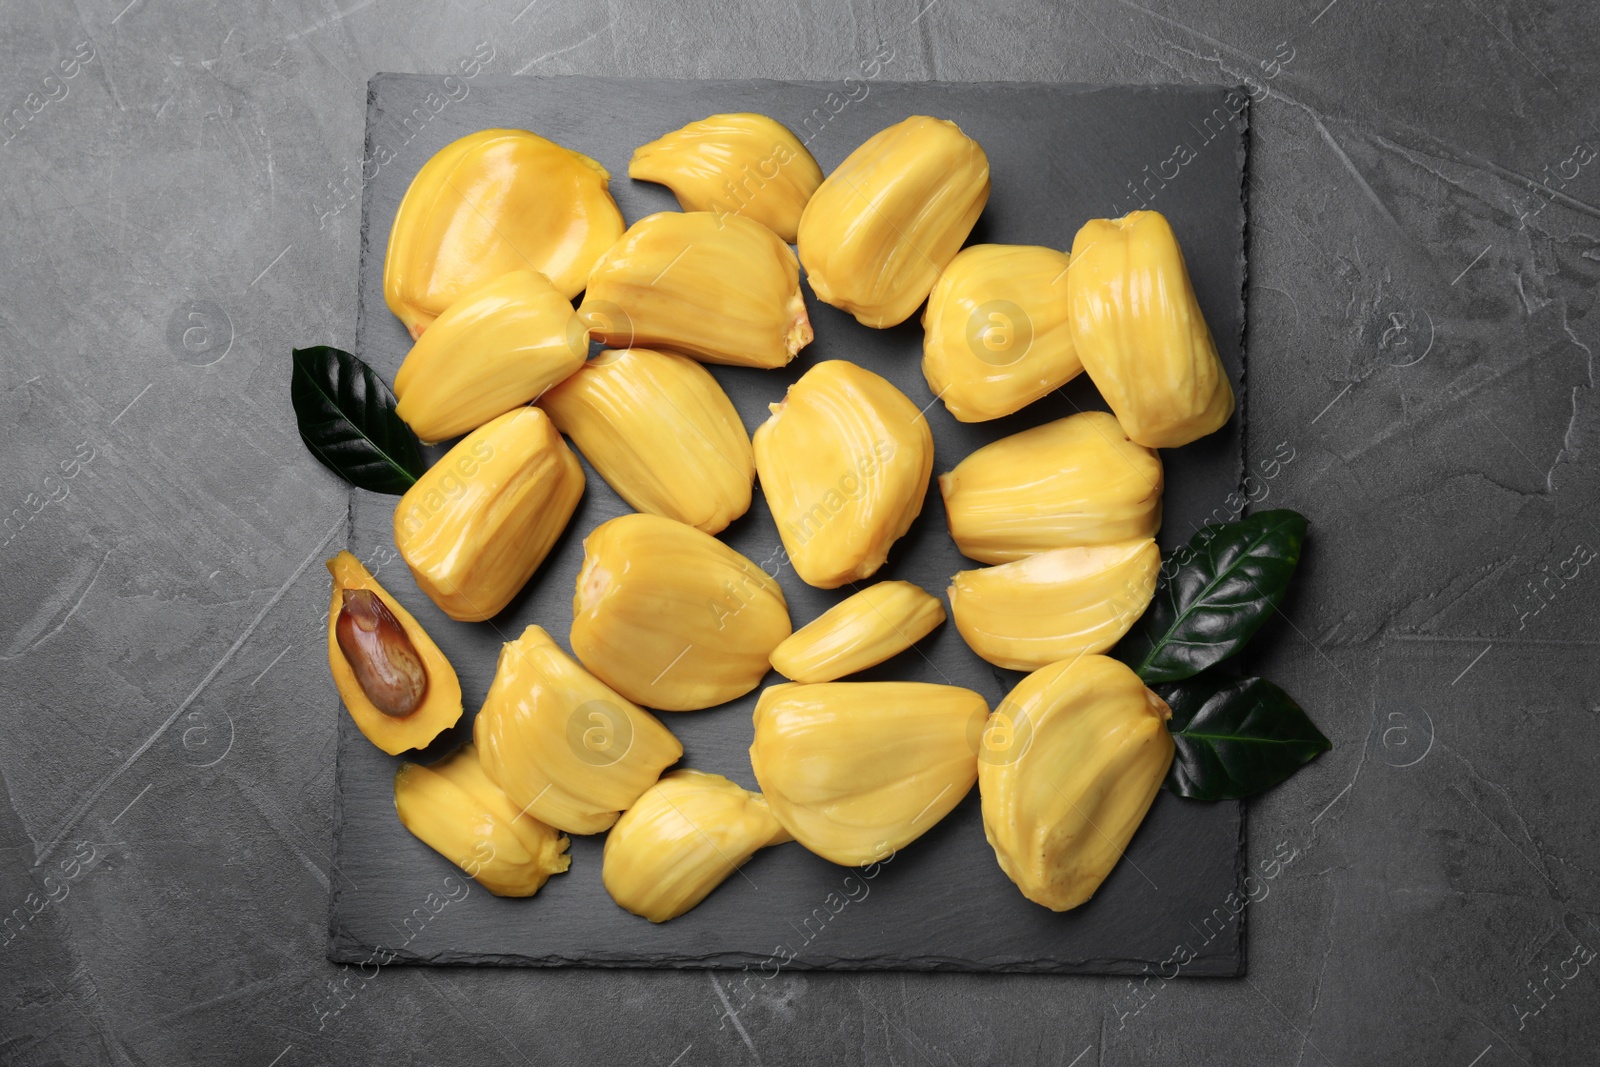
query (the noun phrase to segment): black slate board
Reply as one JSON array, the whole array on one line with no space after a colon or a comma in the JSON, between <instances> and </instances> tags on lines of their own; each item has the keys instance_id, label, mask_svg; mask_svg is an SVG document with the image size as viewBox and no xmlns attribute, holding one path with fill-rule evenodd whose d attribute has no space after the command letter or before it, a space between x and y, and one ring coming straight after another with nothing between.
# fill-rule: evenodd
<instances>
[{"instance_id":1,"label":"black slate board","mask_svg":"<svg viewBox=\"0 0 1600 1067\"><path fill-rule=\"evenodd\" d=\"M975 791L943 822L876 871L839 868L792 844L763 851L690 914L657 927L613 905L600 883L601 836L572 839L572 867L530 900L495 899L402 829L393 809L391 782L397 762L367 743L340 709L334 878L328 955L337 962L750 968L741 990L786 969L935 969L1120 974L1153 970L1184 944L1194 956L1183 975L1235 975L1243 972L1242 924L1225 920L1242 871L1242 805L1192 803L1162 792L1124 858L1089 905L1059 916L1026 901L1001 873L983 836ZM382 264L390 225L409 180L432 153L460 136L487 127L529 128L601 161L627 222L677 206L669 191L625 177L632 148L688 121L724 111L763 111L802 133L826 173L873 132L915 113L951 118L983 145L992 164L993 195L970 241L1069 246L1082 221L1140 207L1135 190L1169 216L1185 249L1196 290L1242 402L1245 120L1242 94L1223 88L1141 88L1024 84L711 82L481 76L469 81L380 73L369 86L366 158L385 161L367 176L363 205L358 353L391 380L408 347L407 334L382 301ZM586 464L589 488L566 534L520 597L489 624L454 624L421 595L394 551L390 523L395 498L352 492L350 547L425 625L459 670L468 710L461 723L421 757L429 761L470 736L470 720L490 682L500 644L536 621L565 643L583 536L599 522L629 510ZM895 330L871 331L835 309L807 300L817 340L785 371L712 367L752 431L798 375L825 358L850 358L886 376L928 412L936 443L936 475L987 441L1101 403L1086 377L1009 419L973 426L957 423L934 400L920 373L917 317ZM1242 475L1242 414L1216 436L1166 454L1164 549L1183 542L1208 516L1224 516ZM685 763L755 787L748 763L753 695L715 710L661 716L685 744ZM993 707L1020 676L982 663L948 623L913 650L860 677L952 682L981 691ZM949 541L936 484L918 520L877 577L907 579L939 594L966 562ZM722 536L758 563L781 558L776 530L758 490L751 512ZM785 568L780 578L797 627L850 592L812 590Z\"/></svg>"}]
</instances>

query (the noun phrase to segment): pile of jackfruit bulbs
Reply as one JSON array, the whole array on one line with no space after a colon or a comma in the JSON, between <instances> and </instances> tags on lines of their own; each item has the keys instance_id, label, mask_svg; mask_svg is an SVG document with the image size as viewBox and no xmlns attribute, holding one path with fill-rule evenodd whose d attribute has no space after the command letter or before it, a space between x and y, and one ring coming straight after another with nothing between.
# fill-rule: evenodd
<instances>
[{"instance_id":1,"label":"pile of jackfruit bulbs","mask_svg":"<svg viewBox=\"0 0 1600 1067\"><path fill-rule=\"evenodd\" d=\"M1168 220L1149 210L1084 224L1070 249L964 243L989 198L989 163L981 146L950 121L913 116L872 136L827 177L791 131L761 114L724 114L693 123L635 151L629 176L669 186L683 207L625 225L598 162L525 130L489 129L449 144L420 170L398 210L386 253L385 298L415 340L394 381L398 415L426 442L461 438L398 502L393 536L417 584L452 620L491 620L521 590L568 524L585 486L573 446L636 512L601 523L585 537L567 650L538 625L505 644L469 744L432 765L402 764L393 787L403 825L494 893L527 897L570 864L567 834L606 834L602 882L620 907L658 923L690 911L759 849L793 841L833 864L870 865L913 843L979 785L984 829L1001 867L1028 899L1060 912L1086 902L1113 868L1148 809L1174 757L1166 704L1107 652L1147 608L1157 584L1163 471L1157 449L1184 445L1225 425L1235 401ZM1073 414L979 448L938 479L954 544L982 566L956 574L947 596L958 632L984 660L1029 674L994 710L979 693L947 684L841 681L906 650L946 621L942 601L908 581L869 582L921 510L934 468L934 442L924 413L884 377L844 359L818 363L796 380L752 437L705 363L784 367L814 338L800 287L802 265L813 294L874 329L899 325L922 306L928 387L956 419L975 423L1015 413L1086 371L1112 411ZM390 755L425 746L462 715L461 689L452 666L416 621L349 552L335 557L327 648L339 692L362 733ZM673 769L684 749L656 712L688 713L733 701L759 686L771 668L792 681L766 687L755 704L750 762L759 794L705 769ZM780 584L716 535L748 510L758 480L796 575L816 588L858 590L795 631Z\"/></svg>"}]
</instances>

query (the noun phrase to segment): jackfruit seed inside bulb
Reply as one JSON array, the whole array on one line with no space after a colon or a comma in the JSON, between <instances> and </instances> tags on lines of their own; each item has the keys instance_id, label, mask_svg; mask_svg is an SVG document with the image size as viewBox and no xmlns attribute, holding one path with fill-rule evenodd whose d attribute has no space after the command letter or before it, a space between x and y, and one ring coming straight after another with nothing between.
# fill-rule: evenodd
<instances>
[{"instance_id":1,"label":"jackfruit seed inside bulb","mask_svg":"<svg viewBox=\"0 0 1600 1067\"><path fill-rule=\"evenodd\" d=\"M428 688L428 677L420 656L400 622L377 595L368 589L344 589L342 606L335 623L336 641L362 691L381 713L392 718L405 718L420 706Z\"/></svg>"}]
</instances>

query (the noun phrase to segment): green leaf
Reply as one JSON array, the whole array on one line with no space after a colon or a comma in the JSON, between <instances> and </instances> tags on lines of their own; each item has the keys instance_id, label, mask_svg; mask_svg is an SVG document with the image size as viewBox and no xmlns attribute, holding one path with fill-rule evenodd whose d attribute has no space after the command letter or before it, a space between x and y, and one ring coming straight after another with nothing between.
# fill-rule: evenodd
<instances>
[{"instance_id":1,"label":"green leaf","mask_svg":"<svg viewBox=\"0 0 1600 1067\"><path fill-rule=\"evenodd\" d=\"M354 355L327 345L294 350L291 395L301 437L308 448L319 461L351 484L373 492L402 495L426 469L417 438L395 413L396 401L391 391L371 368Z\"/></svg>"},{"instance_id":2,"label":"green leaf","mask_svg":"<svg viewBox=\"0 0 1600 1067\"><path fill-rule=\"evenodd\" d=\"M1176 744L1176 754L1165 787L1182 796L1205 800L1238 799L1258 793L1290 777L1297 769L1333 746L1291 697L1274 684L1259 678L1230 679L1207 676L1157 690L1173 711L1168 726Z\"/></svg>"},{"instance_id":3,"label":"green leaf","mask_svg":"<svg viewBox=\"0 0 1600 1067\"><path fill-rule=\"evenodd\" d=\"M1295 511L1283 509L1266 511L1226 524L1208 524L1167 562L1182 561L1169 581L1160 587L1140 621L1113 653L1134 670L1146 684L1183 680L1234 654L1244 646L1281 602L1298 563L1308 521Z\"/></svg>"}]
</instances>

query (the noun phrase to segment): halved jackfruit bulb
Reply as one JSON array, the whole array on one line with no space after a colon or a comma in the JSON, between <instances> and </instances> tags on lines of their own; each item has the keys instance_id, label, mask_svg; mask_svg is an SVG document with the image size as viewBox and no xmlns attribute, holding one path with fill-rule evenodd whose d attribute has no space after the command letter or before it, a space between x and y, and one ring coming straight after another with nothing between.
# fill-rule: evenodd
<instances>
[{"instance_id":1,"label":"halved jackfruit bulb","mask_svg":"<svg viewBox=\"0 0 1600 1067\"><path fill-rule=\"evenodd\" d=\"M817 363L789 388L783 402L769 405L773 415L753 434L756 467L764 493L796 573L810 585L829 589L870 577L885 561L890 548L921 511L932 468L934 443L928 424L913 402L881 376L844 360Z\"/></svg>"},{"instance_id":2,"label":"halved jackfruit bulb","mask_svg":"<svg viewBox=\"0 0 1600 1067\"><path fill-rule=\"evenodd\" d=\"M583 492L584 478L580 465L544 411L524 406L500 416L463 438L401 497L393 518L396 544L418 584L453 620L480 621L497 614L531 577L565 527Z\"/></svg>"},{"instance_id":3,"label":"halved jackfruit bulb","mask_svg":"<svg viewBox=\"0 0 1600 1067\"><path fill-rule=\"evenodd\" d=\"M1123 854L1165 779L1174 754L1174 743L1165 723L1171 711L1126 665L1104 656L1087 655L1047 666L1022 680L989 718L980 747L978 770L985 833L1003 870L1028 899L1056 911L1067 911L1089 900Z\"/></svg>"},{"instance_id":4,"label":"halved jackfruit bulb","mask_svg":"<svg viewBox=\"0 0 1600 1067\"><path fill-rule=\"evenodd\" d=\"M608 892L620 907L656 923L664 922L690 911L761 848L791 840L770 812L764 799L719 775L686 769L666 774L625 811L607 836L601 877Z\"/></svg>"},{"instance_id":5,"label":"halved jackfruit bulb","mask_svg":"<svg viewBox=\"0 0 1600 1067\"><path fill-rule=\"evenodd\" d=\"M989 163L981 146L951 121L915 115L874 135L848 156L813 194L801 217L797 238L799 256L814 292L820 300L851 313L866 327L885 328L907 320L928 295L939 275L954 258L984 208L990 192Z\"/></svg>"},{"instance_id":6,"label":"halved jackfruit bulb","mask_svg":"<svg viewBox=\"0 0 1600 1067\"><path fill-rule=\"evenodd\" d=\"M942 603L916 585L903 581L878 582L840 602L782 642L771 654L772 666L792 681L810 683L831 681L883 662L909 648L939 626L946 618Z\"/></svg>"},{"instance_id":7,"label":"halved jackfruit bulb","mask_svg":"<svg viewBox=\"0 0 1600 1067\"><path fill-rule=\"evenodd\" d=\"M1131 442L1112 414L1089 410L1006 437L978 449L940 479L950 533L962 554L984 563L1004 563L1055 548L1106 544L1153 537L1161 522L1162 462L1154 450Z\"/></svg>"},{"instance_id":8,"label":"halved jackfruit bulb","mask_svg":"<svg viewBox=\"0 0 1600 1067\"><path fill-rule=\"evenodd\" d=\"M721 216L708 212L660 212L636 222L594 265L578 315L592 337L614 348L664 348L710 363L769 368L785 366L814 337L799 286L798 264L791 248L763 224L738 215Z\"/></svg>"},{"instance_id":9,"label":"halved jackfruit bulb","mask_svg":"<svg viewBox=\"0 0 1600 1067\"><path fill-rule=\"evenodd\" d=\"M455 141L435 154L414 177L394 219L385 260L384 285L386 302L416 339L469 288L513 270L531 270L544 274L569 301L583 290L591 266L624 231L622 216L609 192L609 173L594 160L525 130L487 129Z\"/></svg>"},{"instance_id":10,"label":"halved jackfruit bulb","mask_svg":"<svg viewBox=\"0 0 1600 1067\"><path fill-rule=\"evenodd\" d=\"M948 590L955 624L969 646L984 660L1006 669L1030 671L1087 653L1103 653L1112 647L1143 614L1154 594L1160 563L1160 552L1151 538L1107 544L1054 549L997 566L959 572Z\"/></svg>"},{"instance_id":11,"label":"halved jackfruit bulb","mask_svg":"<svg viewBox=\"0 0 1600 1067\"><path fill-rule=\"evenodd\" d=\"M839 865L856 866L880 861L925 833L961 801L977 777L977 744L989 709L980 694L954 686L908 682L832 682L816 684L781 683L764 689L753 715L755 735L750 751L752 769L775 817L805 848Z\"/></svg>"},{"instance_id":12,"label":"halved jackfruit bulb","mask_svg":"<svg viewBox=\"0 0 1600 1067\"><path fill-rule=\"evenodd\" d=\"M474 724L474 738L485 770L517 807L558 828L576 834L590 834L606 830L682 753L682 745L657 719L592 676L563 651L542 628L530 625L519 638L502 646L494 680Z\"/></svg>"},{"instance_id":13,"label":"halved jackfruit bulb","mask_svg":"<svg viewBox=\"0 0 1600 1067\"><path fill-rule=\"evenodd\" d=\"M1054 249L1036 246L982 244L960 250L938 278L923 314L924 335L922 369L930 388L955 418L964 422L979 422L1010 415L1062 386L1083 371L1072 338L1067 292L1068 256Z\"/></svg>"},{"instance_id":14,"label":"halved jackfruit bulb","mask_svg":"<svg viewBox=\"0 0 1600 1067\"><path fill-rule=\"evenodd\" d=\"M1075 342L1081 362L1132 441L1153 448L1179 447L1217 430L1230 419L1236 400L1198 302L1179 245L1168 221L1157 211L1135 211L1117 220L1097 219L1084 224L1075 237L1067 283Z\"/></svg>"},{"instance_id":15,"label":"halved jackfruit bulb","mask_svg":"<svg viewBox=\"0 0 1600 1067\"><path fill-rule=\"evenodd\" d=\"M439 441L461 435L518 406L526 404L579 369L589 353L586 334L569 301L543 275L518 269L469 288L438 317L405 357L392 384L399 402L395 413L424 441Z\"/></svg>"},{"instance_id":16,"label":"halved jackfruit bulb","mask_svg":"<svg viewBox=\"0 0 1600 1067\"><path fill-rule=\"evenodd\" d=\"M584 559L577 580L570 641L575 655L589 670L626 697L648 707L673 711L699 710L732 700L755 688L768 671L768 656L792 631L786 603L778 583L753 562L710 535L680 522L654 515L632 513L600 524L584 541Z\"/></svg>"},{"instance_id":17,"label":"halved jackfruit bulb","mask_svg":"<svg viewBox=\"0 0 1600 1067\"><path fill-rule=\"evenodd\" d=\"M754 464L750 438L726 393L703 365L680 355L642 349L604 352L540 399L539 404L618 494L638 511L669 517L714 535L748 510L752 495Z\"/></svg>"},{"instance_id":18,"label":"halved jackfruit bulb","mask_svg":"<svg viewBox=\"0 0 1600 1067\"><path fill-rule=\"evenodd\" d=\"M355 724L372 743L392 756L408 749L423 749L440 733L457 723L462 712L461 687L452 665L412 615L371 574L353 554L343 550L326 563L333 580L333 594L328 614L327 651L335 685Z\"/></svg>"},{"instance_id":19,"label":"halved jackfruit bulb","mask_svg":"<svg viewBox=\"0 0 1600 1067\"><path fill-rule=\"evenodd\" d=\"M766 225L788 243L794 243L802 210L822 180L822 173L811 154L791 131L768 116L752 113L717 114L687 125L635 150L627 170L631 178L667 185L685 212L709 211L720 215L737 214Z\"/></svg>"},{"instance_id":20,"label":"halved jackfruit bulb","mask_svg":"<svg viewBox=\"0 0 1600 1067\"><path fill-rule=\"evenodd\" d=\"M403 762L394 778L394 801L401 822L410 832L467 873L492 894L505 897L533 896L551 875L569 870L568 840L551 827L519 809L483 771L474 746L469 744L429 766Z\"/></svg>"}]
</instances>

